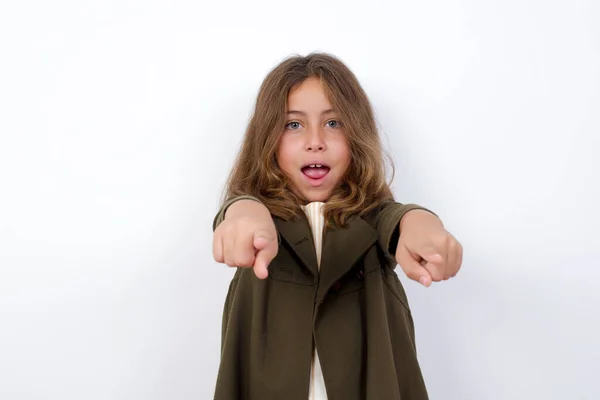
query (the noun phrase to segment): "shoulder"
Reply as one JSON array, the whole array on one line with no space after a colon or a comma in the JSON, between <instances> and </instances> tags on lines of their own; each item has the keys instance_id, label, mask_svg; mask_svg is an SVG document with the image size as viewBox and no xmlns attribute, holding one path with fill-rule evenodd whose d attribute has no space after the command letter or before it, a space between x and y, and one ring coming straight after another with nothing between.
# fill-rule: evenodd
<instances>
[{"instance_id":1,"label":"shoulder","mask_svg":"<svg viewBox=\"0 0 600 400\"><path fill-rule=\"evenodd\" d=\"M396 202L392 199L386 199L376 204L371 206L368 210L360 214L360 217L374 227L377 226L379 219L384 211L402 204Z\"/></svg>"}]
</instances>

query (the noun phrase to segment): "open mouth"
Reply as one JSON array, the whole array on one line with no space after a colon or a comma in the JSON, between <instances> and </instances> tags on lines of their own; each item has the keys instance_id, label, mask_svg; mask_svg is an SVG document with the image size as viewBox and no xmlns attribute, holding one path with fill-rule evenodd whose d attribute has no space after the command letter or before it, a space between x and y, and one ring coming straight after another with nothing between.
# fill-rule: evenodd
<instances>
[{"instance_id":1,"label":"open mouth","mask_svg":"<svg viewBox=\"0 0 600 400\"><path fill-rule=\"evenodd\" d=\"M328 173L331 169L327 165L321 164L308 164L301 168L304 175L305 175L309 178L317 180L324 178Z\"/></svg>"}]
</instances>

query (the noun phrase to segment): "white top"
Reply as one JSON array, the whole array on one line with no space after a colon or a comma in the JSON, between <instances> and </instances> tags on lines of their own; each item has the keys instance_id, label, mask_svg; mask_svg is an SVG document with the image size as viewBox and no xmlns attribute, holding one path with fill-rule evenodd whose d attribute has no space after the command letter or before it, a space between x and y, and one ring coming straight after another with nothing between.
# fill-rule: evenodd
<instances>
[{"instance_id":1,"label":"white top","mask_svg":"<svg viewBox=\"0 0 600 400\"><path fill-rule=\"evenodd\" d=\"M318 268L320 268L324 222L324 218L322 210L324 203L322 202L313 202L301 207L307 216L310 227L311 227L314 240ZM315 348L311 370L309 394L309 400L327 400L325 385L320 363L317 352Z\"/></svg>"}]
</instances>

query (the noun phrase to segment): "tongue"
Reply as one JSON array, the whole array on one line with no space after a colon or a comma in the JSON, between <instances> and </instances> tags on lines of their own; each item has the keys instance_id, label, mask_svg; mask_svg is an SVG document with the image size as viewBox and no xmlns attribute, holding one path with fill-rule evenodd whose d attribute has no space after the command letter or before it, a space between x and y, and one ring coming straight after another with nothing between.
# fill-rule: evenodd
<instances>
[{"instance_id":1,"label":"tongue","mask_svg":"<svg viewBox=\"0 0 600 400\"><path fill-rule=\"evenodd\" d=\"M322 178L329 172L329 168L323 167L308 167L303 169L303 173L309 177L313 179L318 179Z\"/></svg>"}]
</instances>

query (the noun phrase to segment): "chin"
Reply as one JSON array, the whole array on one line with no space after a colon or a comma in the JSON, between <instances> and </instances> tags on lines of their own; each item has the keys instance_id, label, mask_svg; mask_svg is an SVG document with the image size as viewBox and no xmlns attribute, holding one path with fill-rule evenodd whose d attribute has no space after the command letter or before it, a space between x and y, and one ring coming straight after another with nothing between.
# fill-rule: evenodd
<instances>
[{"instance_id":1,"label":"chin","mask_svg":"<svg viewBox=\"0 0 600 400\"><path fill-rule=\"evenodd\" d=\"M307 203L314 202L325 202L329 199L330 195L329 191L326 193L309 193L302 195L302 197Z\"/></svg>"},{"instance_id":2,"label":"chin","mask_svg":"<svg viewBox=\"0 0 600 400\"><path fill-rule=\"evenodd\" d=\"M326 202L330 197L333 191L333 189L327 185L327 187L322 187L326 185L319 187L311 187L304 185L292 184L292 190L301 202L307 203L314 202Z\"/></svg>"}]
</instances>

